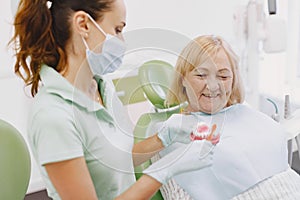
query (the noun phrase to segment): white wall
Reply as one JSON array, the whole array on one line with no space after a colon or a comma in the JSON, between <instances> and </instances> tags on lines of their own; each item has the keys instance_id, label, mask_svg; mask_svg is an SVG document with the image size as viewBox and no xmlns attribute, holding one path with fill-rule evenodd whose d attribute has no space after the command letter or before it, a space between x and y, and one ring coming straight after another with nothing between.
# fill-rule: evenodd
<instances>
[{"instance_id":1,"label":"white wall","mask_svg":"<svg viewBox=\"0 0 300 200\"><path fill-rule=\"evenodd\" d=\"M234 14L239 7L247 5L248 0L232 0L228 1L220 0L188 0L184 1L180 0L137 0L125 0L127 7L127 24L124 35L129 47L124 59L122 69L136 69L145 62L152 59L162 59L174 65L179 54L183 47L191 40L200 35L207 34L212 34L221 36L231 43L234 48L237 49L236 38L236 31L234 25Z\"/></svg>"},{"instance_id":2,"label":"white wall","mask_svg":"<svg viewBox=\"0 0 300 200\"><path fill-rule=\"evenodd\" d=\"M228 1L220 0L184 0L186 1L178 0L137 0L125 0L127 5L127 16L128 26L126 27L126 31L131 31L137 29L150 28L158 28L175 31L188 37L193 38L202 34L212 34L221 35L228 40L234 40L233 18L233 13L238 5L245 5L249 0L232 0Z\"/></svg>"}]
</instances>

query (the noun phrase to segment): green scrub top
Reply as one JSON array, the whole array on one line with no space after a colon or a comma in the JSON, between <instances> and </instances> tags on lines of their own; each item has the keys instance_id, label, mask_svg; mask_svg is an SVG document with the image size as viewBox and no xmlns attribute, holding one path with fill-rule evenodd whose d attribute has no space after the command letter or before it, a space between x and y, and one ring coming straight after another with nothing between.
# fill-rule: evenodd
<instances>
[{"instance_id":1,"label":"green scrub top","mask_svg":"<svg viewBox=\"0 0 300 200\"><path fill-rule=\"evenodd\" d=\"M60 198L48 176L44 166L45 164L67 160L84 156L86 161L98 198L107 200L112 199L124 191L135 182L134 170L132 157L133 139L133 126L121 102L115 92L112 82L102 77L95 78L98 83L105 107L87 97L84 93L77 89L55 70L50 67L43 65L40 72L42 86L34 99L28 121L28 132L29 142L34 156L40 168L49 196L55 200Z\"/></svg>"}]
</instances>

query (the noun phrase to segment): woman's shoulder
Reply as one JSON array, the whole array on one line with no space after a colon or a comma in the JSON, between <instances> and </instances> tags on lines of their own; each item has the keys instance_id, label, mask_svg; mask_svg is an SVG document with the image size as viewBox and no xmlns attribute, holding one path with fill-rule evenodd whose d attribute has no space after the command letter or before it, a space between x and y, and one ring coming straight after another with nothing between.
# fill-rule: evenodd
<instances>
[{"instance_id":1,"label":"woman's shoulder","mask_svg":"<svg viewBox=\"0 0 300 200\"><path fill-rule=\"evenodd\" d=\"M34 122L38 124L39 120L47 119L47 121L52 119L54 120L58 120L62 118L65 118L73 113L72 110L72 106L68 106L68 103L60 97L56 95L52 95L41 90L34 98L29 112L29 123L33 123Z\"/></svg>"},{"instance_id":2,"label":"woman's shoulder","mask_svg":"<svg viewBox=\"0 0 300 200\"><path fill-rule=\"evenodd\" d=\"M41 99L40 100L38 96L33 103L28 116L27 121L27 127L28 137L30 141L37 141L41 134L50 132L55 133L58 129L60 133L61 132L68 132L68 130L74 130L75 124L73 118L73 111L56 102L51 98L47 98L47 101Z\"/></svg>"}]
</instances>

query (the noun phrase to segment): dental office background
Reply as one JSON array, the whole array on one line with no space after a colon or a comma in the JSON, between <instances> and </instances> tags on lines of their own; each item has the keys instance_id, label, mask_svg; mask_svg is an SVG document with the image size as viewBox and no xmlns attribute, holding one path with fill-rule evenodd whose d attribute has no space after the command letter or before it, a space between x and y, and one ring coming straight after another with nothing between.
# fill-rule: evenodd
<instances>
[{"instance_id":1,"label":"dental office background","mask_svg":"<svg viewBox=\"0 0 300 200\"><path fill-rule=\"evenodd\" d=\"M136 76L138 67L148 60L157 59L166 61L174 65L181 49L192 39L199 35L206 34L220 35L232 45L241 59L241 69L247 94L246 99L247 103L272 117L275 113L275 106L267 98L277 105L279 118L283 117L285 95L289 95L292 110L300 107L300 0L275 0L276 8L274 13L274 7L268 4L268 0L258 0L254 1L244 0L184 0L125 0L127 8L127 25L124 36L127 41L129 48L121 68L116 72L110 75L112 79L116 79ZM13 33L12 21L18 0L1 1L0 11L1 15L0 22L1 31L0 42L0 118L14 125L22 134L26 141L26 117L32 101L29 88L25 87L23 81L13 73L14 59L12 50L7 48L7 44ZM137 121L140 115L147 112L153 112L152 105L146 100L125 105L133 124ZM31 178L27 194L44 189L44 185L34 160L33 159ZM120 96L126 95L124 91L118 91Z\"/></svg>"}]
</instances>

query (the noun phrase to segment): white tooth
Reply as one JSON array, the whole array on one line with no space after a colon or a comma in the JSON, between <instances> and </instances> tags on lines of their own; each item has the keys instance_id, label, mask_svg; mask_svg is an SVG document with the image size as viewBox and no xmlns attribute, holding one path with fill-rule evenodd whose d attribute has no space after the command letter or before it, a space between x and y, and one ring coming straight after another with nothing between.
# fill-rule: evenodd
<instances>
[{"instance_id":1,"label":"white tooth","mask_svg":"<svg viewBox=\"0 0 300 200\"><path fill-rule=\"evenodd\" d=\"M215 98L219 95L215 95L203 94L205 97L214 98Z\"/></svg>"}]
</instances>

